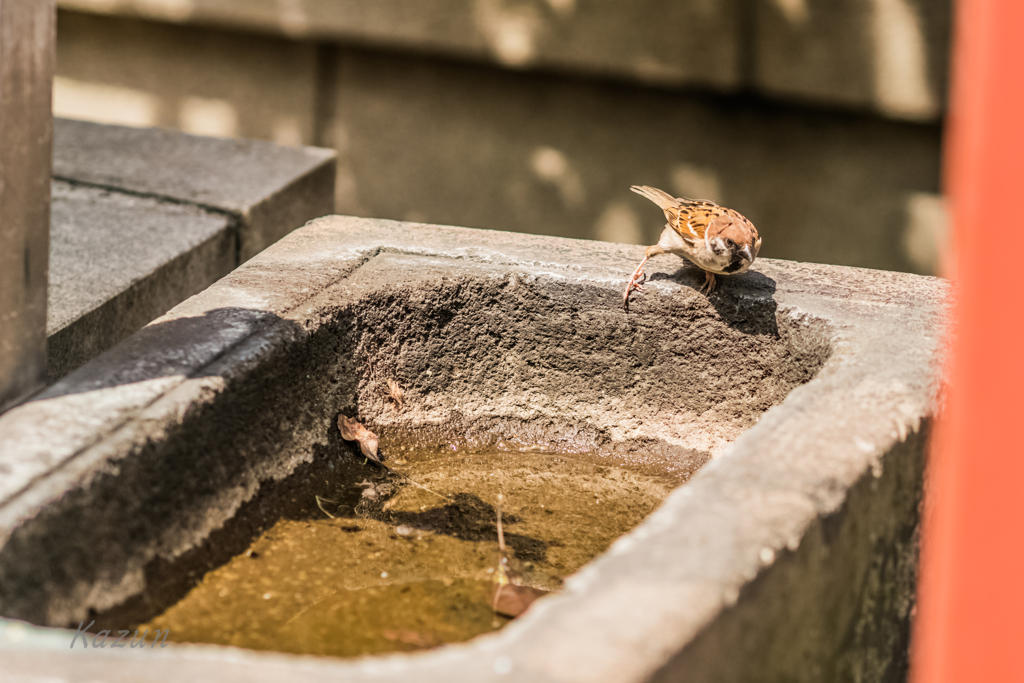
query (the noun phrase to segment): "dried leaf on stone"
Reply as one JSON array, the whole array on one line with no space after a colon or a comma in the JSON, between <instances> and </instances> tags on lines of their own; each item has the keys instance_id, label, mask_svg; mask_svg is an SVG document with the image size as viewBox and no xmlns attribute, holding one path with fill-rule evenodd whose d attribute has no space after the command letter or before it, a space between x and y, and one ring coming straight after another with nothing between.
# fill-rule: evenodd
<instances>
[{"instance_id":1,"label":"dried leaf on stone","mask_svg":"<svg viewBox=\"0 0 1024 683\"><path fill-rule=\"evenodd\" d=\"M384 458L378 454L379 441L377 435L361 424L358 420L339 414L338 425L342 438L348 441L356 441L363 456L381 465Z\"/></svg>"},{"instance_id":2,"label":"dried leaf on stone","mask_svg":"<svg viewBox=\"0 0 1024 683\"><path fill-rule=\"evenodd\" d=\"M404 407L404 394L397 381L393 379L388 379L387 383L389 390L389 397L395 402L396 407L400 409Z\"/></svg>"}]
</instances>

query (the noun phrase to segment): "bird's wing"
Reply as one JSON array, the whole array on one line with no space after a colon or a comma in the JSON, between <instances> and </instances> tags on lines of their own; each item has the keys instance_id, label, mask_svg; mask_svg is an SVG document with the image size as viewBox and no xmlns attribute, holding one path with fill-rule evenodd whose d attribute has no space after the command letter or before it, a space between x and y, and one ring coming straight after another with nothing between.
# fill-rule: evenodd
<instances>
[{"instance_id":1,"label":"bird's wing","mask_svg":"<svg viewBox=\"0 0 1024 683\"><path fill-rule=\"evenodd\" d=\"M673 228L685 241L692 244L698 241L703 241L708 227L721 210L716 203L704 200L693 200L685 198L676 198L659 189L648 186L632 186L631 190L647 198L663 209L669 226Z\"/></svg>"},{"instance_id":2,"label":"bird's wing","mask_svg":"<svg viewBox=\"0 0 1024 683\"><path fill-rule=\"evenodd\" d=\"M670 211L666 209L666 214L669 218L669 224L686 240L692 240L703 241L709 227L719 214L720 210L718 206L711 202L702 200L693 200L679 199L677 205Z\"/></svg>"}]
</instances>

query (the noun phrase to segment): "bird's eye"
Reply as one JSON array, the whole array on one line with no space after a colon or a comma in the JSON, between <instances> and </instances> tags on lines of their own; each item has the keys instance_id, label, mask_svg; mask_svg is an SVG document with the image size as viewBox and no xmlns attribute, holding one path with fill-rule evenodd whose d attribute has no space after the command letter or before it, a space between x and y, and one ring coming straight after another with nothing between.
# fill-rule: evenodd
<instances>
[{"instance_id":1,"label":"bird's eye","mask_svg":"<svg viewBox=\"0 0 1024 683\"><path fill-rule=\"evenodd\" d=\"M735 243L732 239L728 238L725 238L725 242L728 247L731 248L735 247Z\"/></svg>"}]
</instances>

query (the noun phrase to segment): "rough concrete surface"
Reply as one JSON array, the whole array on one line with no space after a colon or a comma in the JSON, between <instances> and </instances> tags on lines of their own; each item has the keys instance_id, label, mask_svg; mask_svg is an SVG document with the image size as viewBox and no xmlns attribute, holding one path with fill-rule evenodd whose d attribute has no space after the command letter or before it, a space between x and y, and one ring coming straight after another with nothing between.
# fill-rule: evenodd
<instances>
[{"instance_id":1,"label":"rough concrete surface","mask_svg":"<svg viewBox=\"0 0 1024 683\"><path fill-rule=\"evenodd\" d=\"M184 299L199 292L230 271L236 264L236 237L231 217L189 205L54 181L52 194L51 243L48 319L48 376L51 383L131 334Z\"/></svg>"},{"instance_id":2,"label":"rough concrete surface","mask_svg":"<svg viewBox=\"0 0 1024 683\"><path fill-rule=\"evenodd\" d=\"M223 139L186 135L175 131L112 126L58 118L55 122L54 176L58 179L174 200L228 213L239 220L239 255L244 261L306 221L331 212L330 189L334 182L334 152L325 149L284 147L261 141Z\"/></svg>"},{"instance_id":3,"label":"rough concrete surface","mask_svg":"<svg viewBox=\"0 0 1024 683\"><path fill-rule=\"evenodd\" d=\"M152 129L145 131L55 118L54 185L49 299L47 379L50 383L105 350L188 297L204 289L254 253L310 219L329 211L333 202L334 154L328 150L281 147L267 143L226 141Z\"/></svg>"},{"instance_id":4,"label":"rough concrete surface","mask_svg":"<svg viewBox=\"0 0 1024 683\"><path fill-rule=\"evenodd\" d=\"M358 416L387 435L426 425L442 438L471 441L522 433L552 448L595 449L613 458L688 457L703 450L716 456L633 532L498 634L422 654L332 661L200 646L171 646L159 652L67 651L72 634L7 624L0 635L6 674L12 679L268 681L299 677L373 681L527 680L531 681L752 680L903 680L915 581L916 539L924 447L936 395L945 284L929 277L759 259L752 272L726 279L711 298L696 292L703 276L668 256L649 263L647 290L623 313L620 292L641 253L639 247L330 216L301 229L23 406L0 417L0 614L63 626L151 594L158 580L197 549L231 542L223 533L245 509L253 534L274 514L263 492L313 469L327 477L339 440L331 425L339 412ZM391 377L406 387L407 411L384 408L383 384Z\"/></svg>"}]
</instances>

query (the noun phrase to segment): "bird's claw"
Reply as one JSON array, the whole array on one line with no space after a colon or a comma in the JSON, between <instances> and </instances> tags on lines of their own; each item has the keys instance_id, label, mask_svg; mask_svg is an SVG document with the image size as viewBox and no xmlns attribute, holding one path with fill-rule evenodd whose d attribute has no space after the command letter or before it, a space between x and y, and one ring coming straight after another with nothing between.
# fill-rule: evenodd
<instances>
[{"instance_id":1,"label":"bird's claw","mask_svg":"<svg viewBox=\"0 0 1024 683\"><path fill-rule=\"evenodd\" d=\"M709 296L716 288L716 280L713 274L705 271L705 281L699 288L698 292Z\"/></svg>"},{"instance_id":2,"label":"bird's claw","mask_svg":"<svg viewBox=\"0 0 1024 683\"><path fill-rule=\"evenodd\" d=\"M641 271L633 275L628 283L624 295L623 304L624 310L628 312L629 296L633 290L643 292L645 289L642 283L646 281L646 274Z\"/></svg>"}]
</instances>

